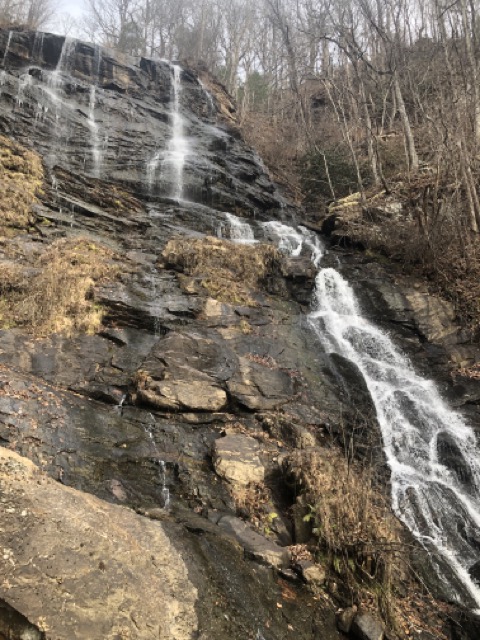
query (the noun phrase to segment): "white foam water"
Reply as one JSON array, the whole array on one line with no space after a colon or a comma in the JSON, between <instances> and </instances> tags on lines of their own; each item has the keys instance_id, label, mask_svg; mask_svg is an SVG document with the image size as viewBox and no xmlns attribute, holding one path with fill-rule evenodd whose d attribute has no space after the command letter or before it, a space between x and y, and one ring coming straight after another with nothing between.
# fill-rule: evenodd
<instances>
[{"instance_id":1,"label":"white foam water","mask_svg":"<svg viewBox=\"0 0 480 640\"><path fill-rule=\"evenodd\" d=\"M159 166L166 170L167 176L171 179L172 185L171 197L178 201L182 201L184 192L183 181L183 176L185 161L189 151L188 143L184 133L184 119L181 113L182 82L181 79L182 69L180 65L171 63L170 66L172 81L172 90L173 96L170 114L172 125L172 135L167 146L166 150L158 150L147 163L146 167L148 187L151 191L155 185L157 171Z\"/></svg>"},{"instance_id":2,"label":"white foam water","mask_svg":"<svg viewBox=\"0 0 480 640\"><path fill-rule=\"evenodd\" d=\"M173 134L168 147L166 161L171 165L173 172L173 197L178 200L181 200L183 196L183 172L186 158L188 154L188 145L184 133L184 119L180 112L182 88L181 78L182 68L178 65L173 63L173 89L174 95L172 117L172 124Z\"/></svg>"},{"instance_id":3,"label":"white foam water","mask_svg":"<svg viewBox=\"0 0 480 640\"><path fill-rule=\"evenodd\" d=\"M228 235L229 239L238 244L253 244L257 242L254 236L254 232L250 224L236 216L230 213L224 213L228 226ZM222 234L220 230L220 238Z\"/></svg>"},{"instance_id":4,"label":"white foam water","mask_svg":"<svg viewBox=\"0 0 480 640\"><path fill-rule=\"evenodd\" d=\"M90 143L92 155L94 172L94 176L98 178L100 177L100 171L102 160L102 152L99 139L98 125L95 120L96 86L91 84L89 95L88 126L90 130Z\"/></svg>"},{"instance_id":5,"label":"white foam water","mask_svg":"<svg viewBox=\"0 0 480 640\"><path fill-rule=\"evenodd\" d=\"M5 66L10 47L13 32L10 30L8 34L7 41L2 61L2 67L5 68Z\"/></svg>"},{"instance_id":6,"label":"white foam water","mask_svg":"<svg viewBox=\"0 0 480 640\"><path fill-rule=\"evenodd\" d=\"M431 554L432 564L451 597L474 609L480 609L480 587L471 576L471 570L478 561L480 548L480 454L474 432L461 415L448 407L434 383L417 374L408 358L393 342L386 332L372 324L363 314L353 289L337 270L330 268L319 268L311 312L308 318L309 325L327 352L339 354L355 365L362 374L375 406L386 458L391 471L392 506L396 515ZM319 267L324 252L316 235L301 226L298 230L273 220L262 225L265 235L275 238L279 248L293 256L298 256L307 248L315 266Z\"/></svg>"}]
</instances>

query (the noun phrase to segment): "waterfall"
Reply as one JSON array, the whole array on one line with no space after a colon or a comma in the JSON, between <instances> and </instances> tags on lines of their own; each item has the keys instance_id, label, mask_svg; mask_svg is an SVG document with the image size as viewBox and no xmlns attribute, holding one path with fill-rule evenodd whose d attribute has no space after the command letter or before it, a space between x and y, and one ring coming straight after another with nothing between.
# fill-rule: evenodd
<instances>
[{"instance_id":1,"label":"waterfall","mask_svg":"<svg viewBox=\"0 0 480 640\"><path fill-rule=\"evenodd\" d=\"M211 94L206 87L202 81L198 78L198 82L202 89L207 101L209 108L209 112L207 116L212 117L216 114L217 110L215 105L214 100Z\"/></svg>"},{"instance_id":2,"label":"waterfall","mask_svg":"<svg viewBox=\"0 0 480 640\"><path fill-rule=\"evenodd\" d=\"M9 51L11 41L13 32L10 30L8 34L8 36L6 45L3 57L2 63L2 67L5 68L5 65Z\"/></svg>"},{"instance_id":3,"label":"waterfall","mask_svg":"<svg viewBox=\"0 0 480 640\"><path fill-rule=\"evenodd\" d=\"M42 52L43 54L44 32L36 32L35 35L34 42L32 50L32 60L42 62L40 59Z\"/></svg>"},{"instance_id":4,"label":"waterfall","mask_svg":"<svg viewBox=\"0 0 480 640\"><path fill-rule=\"evenodd\" d=\"M172 125L172 135L168 144L166 151L161 150L157 151L154 155L147 163L147 182L150 192L155 184L157 170L161 161L170 171L172 182L172 190L171 195L175 200L180 201L183 199L183 173L186 157L188 154L188 144L184 134L184 119L180 112L181 106L182 85L181 80L182 68L177 64L170 64L171 76L173 80L172 85L172 91L173 95L171 111L170 113Z\"/></svg>"},{"instance_id":5,"label":"waterfall","mask_svg":"<svg viewBox=\"0 0 480 640\"><path fill-rule=\"evenodd\" d=\"M256 242L253 230L249 223L246 222L234 215L229 213L224 213L229 227L229 239L239 244L253 244ZM219 235L222 236L222 232L220 231Z\"/></svg>"},{"instance_id":6,"label":"waterfall","mask_svg":"<svg viewBox=\"0 0 480 640\"><path fill-rule=\"evenodd\" d=\"M183 172L185 161L188 151L187 139L184 136L184 120L180 112L182 88L181 81L181 76L182 70L180 65L172 65L174 82L173 87L174 98L173 102L172 121L173 134L168 147L167 156L167 161L171 163L174 181L173 196L176 200L181 200L183 195Z\"/></svg>"},{"instance_id":7,"label":"waterfall","mask_svg":"<svg viewBox=\"0 0 480 640\"><path fill-rule=\"evenodd\" d=\"M99 141L98 125L95 120L95 111L96 89L95 85L91 85L89 96L89 105L88 118L87 122L90 130L90 143L92 154L94 170L94 176L99 179L100 176L100 169L102 158L102 154Z\"/></svg>"},{"instance_id":8,"label":"waterfall","mask_svg":"<svg viewBox=\"0 0 480 640\"><path fill-rule=\"evenodd\" d=\"M480 587L474 579L478 573L480 542L480 458L475 435L460 414L450 409L442 399L435 384L417 374L408 358L396 347L388 335L365 318L352 288L339 272L332 268L319 268L323 253L322 246L316 235L301 226L298 230L273 220L261 225L266 238L273 239L281 250L293 256L299 256L305 248L310 252L312 262L318 269L314 298L308 323L327 353L337 353L356 365L362 374L374 403L383 441L383 447L391 473L392 506L395 513L429 553L438 576L453 598L475 609L480 609Z\"/></svg>"},{"instance_id":9,"label":"waterfall","mask_svg":"<svg viewBox=\"0 0 480 640\"><path fill-rule=\"evenodd\" d=\"M24 102L27 88L32 86L32 77L29 72L29 69L27 69L26 73L22 74L19 79L18 85L18 89L16 101L17 107L22 107Z\"/></svg>"},{"instance_id":10,"label":"waterfall","mask_svg":"<svg viewBox=\"0 0 480 640\"><path fill-rule=\"evenodd\" d=\"M280 250L285 252L292 256L299 256L302 250L305 237L305 235L289 226L276 221L269 221L261 225L267 238L271 240L276 244Z\"/></svg>"},{"instance_id":11,"label":"waterfall","mask_svg":"<svg viewBox=\"0 0 480 640\"><path fill-rule=\"evenodd\" d=\"M475 434L465 423L460 415L447 407L434 384L416 374L410 362L394 345L386 333L376 327L363 317L352 288L335 269L328 268L319 270L316 280L315 307L309 317L310 325L328 352L338 353L356 365L362 373L374 403L382 434L384 449L391 472L392 505L395 513L426 548L435 552L442 561L437 567L439 577L448 584L458 599L468 598L471 605L480 608L480 590L468 572L477 561L480 542L480 470ZM444 451L447 447L454 453L454 465Z\"/></svg>"},{"instance_id":12,"label":"waterfall","mask_svg":"<svg viewBox=\"0 0 480 640\"><path fill-rule=\"evenodd\" d=\"M68 37L65 37L57 64L55 69L49 76L48 84L54 91L58 89L62 86L63 82L61 75L62 71L68 71L69 62L71 53L76 45L75 41Z\"/></svg>"}]
</instances>

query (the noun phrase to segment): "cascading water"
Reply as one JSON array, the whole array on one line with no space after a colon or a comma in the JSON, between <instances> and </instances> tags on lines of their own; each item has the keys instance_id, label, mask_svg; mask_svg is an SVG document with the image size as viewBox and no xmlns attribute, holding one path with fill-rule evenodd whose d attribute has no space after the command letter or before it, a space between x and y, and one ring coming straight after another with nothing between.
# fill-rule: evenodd
<instances>
[{"instance_id":1,"label":"cascading water","mask_svg":"<svg viewBox=\"0 0 480 640\"><path fill-rule=\"evenodd\" d=\"M254 244L256 241L252 227L248 223L234 215L229 213L224 213L228 225L229 231L229 239L240 244ZM222 237L223 233L221 227L218 233L219 237Z\"/></svg>"},{"instance_id":2,"label":"cascading water","mask_svg":"<svg viewBox=\"0 0 480 640\"><path fill-rule=\"evenodd\" d=\"M10 47L13 32L10 30L8 34L7 42L6 45L2 61L2 67L5 68L5 66Z\"/></svg>"},{"instance_id":3,"label":"cascading water","mask_svg":"<svg viewBox=\"0 0 480 640\"><path fill-rule=\"evenodd\" d=\"M167 510L170 507L171 499L169 490L166 483L166 467L165 462L158 457L158 449L153 436L153 432L155 425L155 419L151 414L152 422L149 426L145 427L145 431L153 448L155 454L154 459L155 464L159 467L159 480L161 485L162 507Z\"/></svg>"},{"instance_id":4,"label":"cascading water","mask_svg":"<svg viewBox=\"0 0 480 640\"><path fill-rule=\"evenodd\" d=\"M451 597L474 609L480 609L480 589L478 584L480 540L480 457L474 433L458 413L451 410L442 399L434 383L417 375L407 357L402 354L385 332L376 327L363 316L352 288L333 267L318 270L312 311L308 318L309 324L328 353L337 353L356 365L364 378L374 403L382 434L384 449L391 472L392 508L430 555L433 566ZM275 241L281 250L293 256L301 254L303 247L310 252L313 264L318 268L323 254L322 247L316 235L301 226L298 230L273 220L261 225L265 237Z\"/></svg>"},{"instance_id":5,"label":"cascading water","mask_svg":"<svg viewBox=\"0 0 480 640\"><path fill-rule=\"evenodd\" d=\"M389 337L363 317L352 289L336 270L330 268L319 270L316 281L315 308L309 318L309 323L327 350L341 355L355 364L362 373L376 408L377 417L382 433L384 449L391 472L392 504L395 513L426 548L436 552L437 560L433 559L440 577L455 597L476 608L480 608L480 590L468 572L478 560L480 541L480 471L475 435L458 414L449 409L441 398L433 382L425 380L416 374L407 358L395 347ZM447 445L455 454L455 464L451 465L444 452Z\"/></svg>"},{"instance_id":6,"label":"cascading water","mask_svg":"<svg viewBox=\"0 0 480 640\"><path fill-rule=\"evenodd\" d=\"M198 79L198 81L206 97L209 108L209 113L207 114L211 117L215 115L217 111L213 98L211 94L200 79Z\"/></svg>"},{"instance_id":7,"label":"cascading water","mask_svg":"<svg viewBox=\"0 0 480 640\"><path fill-rule=\"evenodd\" d=\"M173 172L174 184L173 197L178 200L181 200L183 195L183 172L185 161L188 151L187 141L184 135L184 121L183 117L180 113L181 95L182 91L181 78L182 68L178 65L172 65L173 71L174 82L173 86L174 96L172 117L173 129L173 134L168 149L167 161L171 163Z\"/></svg>"},{"instance_id":8,"label":"cascading water","mask_svg":"<svg viewBox=\"0 0 480 640\"><path fill-rule=\"evenodd\" d=\"M184 119L180 112L181 106L182 85L181 80L182 68L177 64L171 64L172 88L173 96L171 112L172 130L172 135L168 145L166 151L157 151L153 157L147 164L147 180L150 190L155 186L156 174L160 161L170 172L173 186L171 195L175 200L180 201L183 197L183 174L185 162L189 150L187 140L184 134Z\"/></svg>"},{"instance_id":9,"label":"cascading water","mask_svg":"<svg viewBox=\"0 0 480 640\"><path fill-rule=\"evenodd\" d=\"M27 72L21 75L19 79L18 89L16 101L17 107L22 107L26 97L27 88L32 86L32 77L27 69Z\"/></svg>"},{"instance_id":10,"label":"cascading water","mask_svg":"<svg viewBox=\"0 0 480 640\"><path fill-rule=\"evenodd\" d=\"M90 141L94 170L94 176L98 178L100 175L100 170L102 158L102 152L100 147L98 125L95 120L95 111L96 89L95 85L91 85L90 89L89 98L88 124L90 131Z\"/></svg>"},{"instance_id":11,"label":"cascading water","mask_svg":"<svg viewBox=\"0 0 480 640\"><path fill-rule=\"evenodd\" d=\"M42 32L36 32L35 35L34 42L32 50L32 56L33 60L40 62L42 61L44 38L45 34Z\"/></svg>"}]
</instances>

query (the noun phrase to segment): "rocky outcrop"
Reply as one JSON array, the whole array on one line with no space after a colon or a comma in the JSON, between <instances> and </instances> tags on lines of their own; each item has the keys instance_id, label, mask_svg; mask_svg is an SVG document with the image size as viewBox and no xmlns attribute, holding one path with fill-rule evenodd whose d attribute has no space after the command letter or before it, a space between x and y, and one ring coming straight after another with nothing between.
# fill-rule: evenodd
<instances>
[{"instance_id":1,"label":"rocky outcrop","mask_svg":"<svg viewBox=\"0 0 480 640\"><path fill-rule=\"evenodd\" d=\"M215 470L217 474L236 487L245 487L251 483L263 483L265 476L265 469L259 457L260 448L258 442L252 438L242 435L229 435L215 441L213 451L213 462Z\"/></svg>"},{"instance_id":2,"label":"rocky outcrop","mask_svg":"<svg viewBox=\"0 0 480 640\"><path fill-rule=\"evenodd\" d=\"M3 62L0 107L0 129L26 144L31 138L31 125L35 123L35 145L51 168L57 167L120 183L154 200L159 196L170 197L173 192L174 171L164 169L170 160L164 157L171 138L172 107L174 98L174 69L168 62L118 56L108 49L53 35L24 31L0 31L0 50ZM220 209L241 210L247 215L279 207L273 186L253 151L246 146L234 124L225 122L219 127L215 126L218 102L210 96L194 72L184 69L181 73L181 106L184 130L191 150L185 160L183 197ZM62 198L67 208L75 206L75 201Z\"/></svg>"},{"instance_id":3,"label":"rocky outcrop","mask_svg":"<svg viewBox=\"0 0 480 640\"><path fill-rule=\"evenodd\" d=\"M108 504L94 497L63 486L48 478L28 460L0 448L0 490L2 497L2 526L0 537L3 559L3 583L2 596L7 603L27 618L49 637L60 639L84 638L101 639L124 637L178 639L193 638L197 628L196 604L197 591L190 581L185 564L160 525L141 517L123 507Z\"/></svg>"}]
</instances>

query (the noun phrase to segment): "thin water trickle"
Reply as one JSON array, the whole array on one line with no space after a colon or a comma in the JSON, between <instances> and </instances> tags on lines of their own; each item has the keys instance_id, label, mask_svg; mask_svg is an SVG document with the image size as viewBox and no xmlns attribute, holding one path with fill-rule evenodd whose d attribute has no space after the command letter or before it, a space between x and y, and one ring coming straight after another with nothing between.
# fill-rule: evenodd
<instances>
[{"instance_id":1,"label":"thin water trickle","mask_svg":"<svg viewBox=\"0 0 480 640\"><path fill-rule=\"evenodd\" d=\"M89 95L89 103L88 120L87 120L90 131L90 143L92 155L94 172L94 176L98 178L100 177L100 170L102 159L102 153L100 145L99 136L98 125L95 120L95 112L96 90L95 85L91 85Z\"/></svg>"},{"instance_id":2,"label":"thin water trickle","mask_svg":"<svg viewBox=\"0 0 480 640\"><path fill-rule=\"evenodd\" d=\"M5 66L10 47L13 31L10 30L8 34L7 41L2 61L2 67L5 68Z\"/></svg>"},{"instance_id":3,"label":"thin water trickle","mask_svg":"<svg viewBox=\"0 0 480 640\"><path fill-rule=\"evenodd\" d=\"M59 58L55 70L49 75L48 84L55 92L63 85L62 72L68 71L72 50L73 51L76 46L76 42L67 36L64 40Z\"/></svg>"},{"instance_id":4,"label":"thin water trickle","mask_svg":"<svg viewBox=\"0 0 480 640\"><path fill-rule=\"evenodd\" d=\"M43 62L41 58L43 52L44 34L43 32L36 32L35 35L34 42L32 50L32 61Z\"/></svg>"},{"instance_id":5,"label":"thin water trickle","mask_svg":"<svg viewBox=\"0 0 480 640\"><path fill-rule=\"evenodd\" d=\"M29 69L27 69L26 73L22 74L19 78L18 85L18 90L16 100L16 104L20 109L23 105L26 98L27 88L32 86L32 77L29 73Z\"/></svg>"},{"instance_id":6,"label":"thin water trickle","mask_svg":"<svg viewBox=\"0 0 480 640\"><path fill-rule=\"evenodd\" d=\"M362 374L374 403L382 434L384 449L391 472L392 507L397 516L404 522L416 538L430 553L440 579L454 598L474 609L480 609L480 589L470 573L478 561L478 542L480 535L480 457L474 432L459 414L448 407L441 397L435 384L417 374L408 358L394 344L388 335L365 318L352 288L337 270L330 268L319 268L323 253L322 246L316 235L301 226L298 230L272 220L262 225L264 234L277 242L278 247L293 256L301 254L304 248L308 249L313 263L318 269L312 312L308 316L309 325L327 353L337 353L356 365ZM454 461L445 454L445 450L454 452Z\"/></svg>"},{"instance_id":7,"label":"thin water trickle","mask_svg":"<svg viewBox=\"0 0 480 640\"><path fill-rule=\"evenodd\" d=\"M213 97L204 84L199 78L198 81L206 97L207 102L209 107L209 111L208 116L210 117L214 116L217 112Z\"/></svg>"},{"instance_id":8,"label":"thin water trickle","mask_svg":"<svg viewBox=\"0 0 480 640\"><path fill-rule=\"evenodd\" d=\"M153 462L158 466L159 470L158 475L161 486L162 506L164 509L168 509L171 504L171 499L170 492L167 486L166 481L167 477L166 472L166 466L165 461L159 458L159 452L153 434L155 426L155 417L151 414L152 423L145 427L145 432L154 451Z\"/></svg>"}]
</instances>

